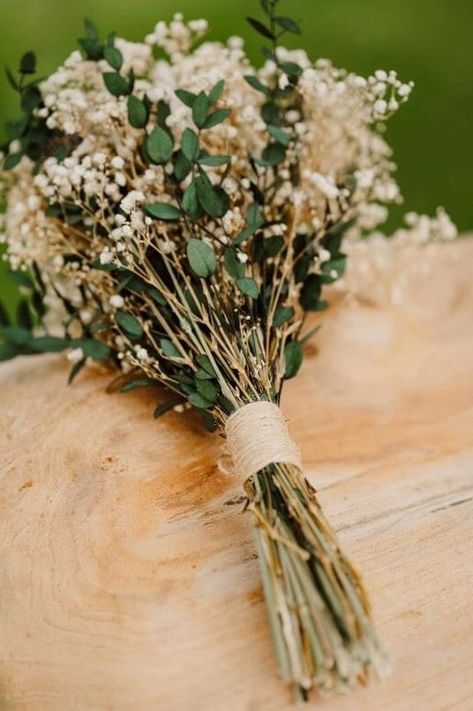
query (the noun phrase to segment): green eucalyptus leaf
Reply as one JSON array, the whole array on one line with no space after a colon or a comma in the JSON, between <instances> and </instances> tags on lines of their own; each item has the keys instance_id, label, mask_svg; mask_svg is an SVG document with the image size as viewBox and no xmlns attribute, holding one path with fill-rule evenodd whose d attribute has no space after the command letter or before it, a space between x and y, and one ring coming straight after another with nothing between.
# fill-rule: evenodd
<instances>
[{"instance_id":1,"label":"green eucalyptus leaf","mask_svg":"<svg viewBox=\"0 0 473 711\"><path fill-rule=\"evenodd\" d=\"M124 77L116 72L105 72L103 75L104 82L106 87L111 94L116 97L128 95L130 92L130 84L129 80Z\"/></svg>"},{"instance_id":2,"label":"green eucalyptus leaf","mask_svg":"<svg viewBox=\"0 0 473 711\"><path fill-rule=\"evenodd\" d=\"M271 93L268 87L263 84L258 78L253 75L246 75L244 78L249 85L256 90L261 93L270 98Z\"/></svg>"},{"instance_id":3,"label":"green eucalyptus leaf","mask_svg":"<svg viewBox=\"0 0 473 711\"><path fill-rule=\"evenodd\" d=\"M181 149L174 156L174 175L176 180L180 182L186 178L192 170L194 164L190 160L186 158Z\"/></svg>"},{"instance_id":4,"label":"green eucalyptus leaf","mask_svg":"<svg viewBox=\"0 0 473 711\"><path fill-rule=\"evenodd\" d=\"M21 58L19 66L19 72L22 74L34 74L36 70L36 54L32 51L27 51Z\"/></svg>"},{"instance_id":5,"label":"green eucalyptus leaf","mask_svg":"<svg viewBox=\"0 0 473 711\"><path fill-rule=\"evenodd\" d=\"M239 290L248 296L254 299L258 298L259 294L259 287L255 280L251 278L247 277L244 277L237 279L236 284Z\"/></svg>"},{"instance_id":6,"label":"green eucalyptus leaf","mask_svg":"<svg viewBox=\"0 0 473 711\"><path fill-rule=\"evenodd\" d=\"M157 406L154 411L154 418L157 419L176 407L176 406L181 404L185 401L181 398L173 398L162 403Z\"/></svg>"},{"instance_id":7,"label":"green eucalyptus leaf","mask_svg":"<svg viewBox=\"0 0 473 711\"><path fill-rule=\"evenodd\" d=\"M263 151L262 156L262 164L269 166L275 166L283 162L286 156L286 152L284 147L279 143L269 144Z\"/></svg>"},{"instance_id":8,"label":"green eucalyptus leaf","mask_svg":"<svg viewBox=\"0 0 473 711\"><path fill-rule=\"evenodd\" d=\"M213 378L213 375L210 374L200 367L196 372L195 374L195 378L199 380L209 380Z\"/></svg>"},{"instance_id":9,"label":"green eucalyptus leaf","mask_svg":"<svg viewBox=\"0 0 473 711\"><path fill-rule=\"evenodd\" d=\"M10 326L9 325L0 327L0 337L3 337L6 341L19 346L23 346L29 344L31 338L31 334L29 330L19 326Z\"/></svg>"},{"instance_id":10,"label":"green eucalyptus leaf","mask_svg":"<svg viewBox=\"0 0 473 711\"><path fill-rule=\"evenodd\" d=\"M261 227L264 221L263 219L261 207L258 203L254 202L248 208L246 218L249 226L256 228Z\"/></svg>"},{"instance_id":11,"label":"green eucalyptus leaf","mask_svg":"<svg viewBox=\"0 0 473 711\"><path fill-rule=\"evenodd\" d=\"M266 257L273 257L277 255L281 250L284 245L284 238L280 235L272 235L264 240L263 245L263 252Z\"/></svg>"},{"instance_id":12,"label":"green eucalyptus leaf","mask_svg":"<svg viewBox=\"0 0 473 711\"><path fill-rule=\"evenodd\" d=\"M285 379L289 379L293 377L298 373L303 361L303 349L301 343L297 341L292 341L287 344L284 351L285 363Z\"/></svg>"},{"instance_id":13,"label":"green eucalyptus leaf","mask_svg":"<svg viewBox=\"0 0 473 711\"><path fill-rule=\"evenodd\" d=\"M187 245L187 255L191 269L198 276L202 278L206 278L213 274L216 268L217 264L215 253L212 247L203 241L196 239L191 239Z\"/></svg>"},{"instance_id":14,"label":"green eucalyptus leaf","mask_svg":"<svg viewBox=\"0 0 473 711\"><path fill-rule=\"evenodd\" d=\"M293 136L286 131L278 127L272 125L268 125L267 129L271 136L280 144L285 147L288 146Z\"/></svg>"},{"instance_id":15,"label":"green eucalyptus leaf","mask_svg":"<svg viewBox=\"0 0 473 711\"><path fill-rule=\"evenodd\" d=\"M39 107L42 103L42 96L40 91L37 86L32 86L24 90L23 90L21 98L21 108L27 113L31 112L34 109Z\"/></svg>"},{"instance_id":16,"label":"green eucalyptus leaf","mask_svg":"<svg viewBox=\"0 0 473 711\"><path fill-rule=\"evenodd\" d=\"M214 368L208 356L204 354L198 354L195 359L198 365L206 372L212 377L216 377L216 373Z\"/></svg>"},{"instance_id":17,"label":"green eucalyptus leaf","mask_svg":"<svg viewBox=\"0 0 473 711\"><path fill-rule=\"evenodd\" d=\"M295 311L293 307L279 307L276 311L273 318L273 324L272 322L273 327L278 328L286 323L294 317Z\"/></svg>"},{"instance_id":18,"label":"green eucalyptus leaf","mask_svg":"<svg viewBox=\"0 0 473 711\"><path fill-rule=\"evenodd\" d=\"M108 45L104 47L103 54L105 59L111 67L117 71L119 71L123 64L123 56L119 49L118 49L112 45Z\"/></svg>"},{"instance_id":19,"label":"green eucalyptus leaf","mask_svg":"<svg viewBox=\"0 0 473 711\"><path fill-rule=\"evenodd\" d=\"M103 361L110 357L110 348L103 342L93 339L73 339L70 343L70 347L81 348L85 356L89 357L97 361Z\"/></svg>"},{"instance_id":20,"label":"green eucalyptus leaf","mask_svg":"<svg viewBox=\"0 0 473 711\"><path fill-rule=\"evenodd\" d=\"M170 339L162 338L160 341L160 345L163 351L164 355L170 358L182 358L182 354Z\"/></svg>"},{"instance_id":21,"label":"green eucalyptus leaf","mask_svg":"<svg viewBox=\"0 0 473 711\"><path fill-rule=\"evenodd\" d=\"M218 167L226 164L231 161L231 157L227 155L210 155L204 152L203 154L202 151L198 158L198 164L213 167Z\"/></svg>"},{"instance_id":22,"label":"green eucalyptus leaf","mask_svg":"<svg viewBox=\"0 0 473 711\"><path fill-rule=\"evenodd\" d=\"M139 321L131 314L123 311L117 311L116 316L116 320L118 325L123 332L132 340L136 340L140 339L143 335L143 328Z\"/></svg>"},{"instance_id":23,"label":"green eucalyptus leaf","mask_svg":"<svg viewBox=\"0 0 473 711\"><path fill-rule=\"evenodd\" d=\"M181 144L181 149L185 157L190 161L196 161L198 157L200 152L199 141L197 134L190 128L186 128L182 135Z\"/></svg>"},{"instance_id":24,"label":"green eucalyptus leaf","mask_svg":"<svg viewBox=\"0 0 473 711\"><path fill-rule=\"evenodd\" d=\"M340 278L344 274L346 265L346 257L347 256L343 255L335 259L332 259L322 264L321 273L322 271L322 282L325 284L329 284L334 282Z\"/></svg>"},{"instance_id":25,"label":"green eucalyptus leaf","mask_svg":"<svg viewBox=\"0 0 473 711\"><path fill-rule=\"evenodd\" d=\"M148 387L154 385L156 385L156 381L149 378L139 378L127 381L124 385L121 386L120 391L124 393L129 392L135 389L139 388Z\"/></svg>"},{"instance_id":26,"label":"green eucalyptus leaf","mask_svg":"<svg viewBox=\"0 0 473 711\"><path fill-rule=\"evenodd\" d=\"M6 156L3 163L3 169L6 171L13 169L19 163L23 155L20 151L16 153L12 153Z\"/></svg>"},{"instance_id":27,"label":"green eucalyptus leaf","mask_svg":"<svg viewBox=\"0 0 473 711\"><path fill-rule=\"evenodd\" d=\"M147 153L152 161L157 164L166 163L172 157L174 145L173 139L167 130L163 129L161 126L156 126L146 138L145 144Z\"/></svg>"},{"instance_id":28,"label":"green eucalyptus leaf","mask_svg":"<svg viewBox=\"0 0 473 711\"><path fill-rule=\"evenodd\" d=\"M192 107L192 114L193 120L195 124L198 128L203 128L206 121L209 107L209 100L207 96L204 92L200 92L194 101Z\"/></svg>"},{"instance_id":29,"label":"green eucalyptus leaf","mask_svg":"<svg viewBox=\"0 0 473 711\"><path fill-rule=\"evenodd\" d=\"M197 97L197 95L193 93L183 89L179 89L175 91L176 96L187 106L192 109L194 103Z\"/></svg>"},{"instance_id":30,"label":"green eucalyptus leaf","mask_svg":"<svg viewBox=\"0 0 473 711\"><path fill-rule=\"evenodd\" d=\"M226 247L224 254L224 265L226 270L230 276L234 279L238 279L244 276L245 271L245 267L243 263L239 261L237 252L234 247Z\"/></svg>"},{"instance_id":31,"label":"green eucalyptus leaf","mask_svg":"<svg viewBox=\"0 0 473 711\"><path fill-rule=\"evenodd\" d=\"M215 84L211 90L209 94L209 103L212 105L216 103L220 97L224 89L225 81L222 79Z\"/></svg>"},{"instance_id":32,"label":"green eucalyptus leaf","mask_svg":"<svg viewBox=\"0 0 473 711\"><path fill-rule=\"evenodd\" d=\"M268 101L262 106L261 111L261 115L266 124L271 125L276 125L279 119L279 109L277 105L272 101Z\"/></svg>"},{"instance_id":33,"label":"green eucalyptus leaf","mask_svg":"<svg viewBox=\"0 0 473 711\"><path fill-rule=\"evenodd\" d=\"M202 410L200 414L201 414L202 420L205 427L208 431L212 433L216 431L218 427L218 423L215 417L211 413L206 410Z\"/></svg>"},{"instance_id":34,"label":"green eucalyptus leaf","mask_svg":"<svg viewBox=\"0 0 473 711\"><path fill-rule=\"evenodd\" d=\"M281 67L284 72L290 77L297 77L302 76L303 70L297 63L286 61L281 63Z\"/></svg>"},{"instance_id":35,"label":"green eucalyptus leaf","mask_svg":"<svg viewBox=\"0 0 473 711\"><path fill-rule=\"evenodd\" d=\"M81 38L78 41L87 59L94 61L98 61L103 58L103 46L98 40L87 37Z\"/></svg>"},{"instance_id":36,"label":"green eucalyptus leaf","mask_svg":"<svg viewBox=\"0 0 473 711\"><path fill-rule=\"evenodd\" d=\"M128 118L130 125L134 128L140 129L145 127L148 121L149 115L149 109L146 102L133 95L130 95L127 100Z\"/></svg>"},{"instance_id":37,"label":"green eucalyptus leaf","mask_svg":"<svg viewBox=\"0 0 473 711\"><path fill-rule=\"evenodd\" d=\"M192 219L199 219L202 213L199 202L197 196L197 191L195 181L192 181L184 193L182 201L182 204L185 211Z\"/></svg>"},{"instance_id":38,"label":"green eucalyptus leaf","mask_svg":"<svg viewBox=\"0 0 473 711\"><path fill-rule=\"evenodd\" d=\"M212 217L223 217L228 210L229 206L229 200L228 196L222 188L213 185L205 174L201 173L195 180L198 200L203 210Z\"/></svg>"},{"instance_id":39,"label":"green eucalyptus leaf","mask_svg":"<svg viewBox=\"0 0 473 711\"><path fill-rule=\"evenodd\" d=\"M322 282L320 276L315 274L311 274L304 280L299 299L300 303L303 309L307 311L317 311L317 309L322 287Z\"/></svg>"},{"instance_id":40,"label":"green eucalyptus leaf","mask_svg":"<svg viewBox=\"0 0 473 711\"><path fill-rule=\"evenodd\" d=\"M249 24L262 36L267 39L272 40L272 41L276 39L275 35L271 32L272 31L268 28L261 22L257 19L250 17L245 18Z\"/></svg>"},{"instance_id":41,"label":"green eucalyptus leaf","mask_svg":"<svg viewBox=\"0 0 473 711\"><path fill-rule=\"evenodd\" d=\"M217 399L219 392L218 388L212 381L204 379L199 380L197 379L195 384L198 392L201 395L210 403L214 404Z\"/></svg>"},{"instance_id":42,"label":"green eucalyptus leaf","mask_svg":"<svg viewBox=\"0 0 473 711\"><path fill-rule=\"evenodd\" d=\"M68 384L72 384L72 383L76 377L83 368L87 362L87 358L83 357L73 365L69 373L68 378Z\"/></svg>"},{"instance_id":43,"label":"green eucalyptus leaf","mask_svg":"<svg viewBox=\"0 0 473 711\"><path fill-rule=\"evenodd\" d=\"M199 409L206 409L212 407L213 403L205 398L198 392L193 392L188 395L188 401L195 407Z\"/></svg>"},{"instance_id":44,"label":"green eucalyptus leaf","mask_svg":"<svg viewBox=\"0 0 473 711\"><path fill-rule=\"evenodd\" d=\"M219 109L209 115L205 121L202 127L204 129L209 129L223 122L229 117L231 113L231 109Z\"/></svg>"},{"instance_id":45,"label":"green eucalyptus leaf","mask_svg":"<svg viewBox=\"0 0 473 711\"><path fill-rule=\"evenodd\" d=\"M51 336L42 336L31 339L30 344L29 344L32 350L38 352L60 352L72 346L70 339Z\"/></svg>"},{"instance_id":46,"label":"green eucalyptus leaf","mask_svg":"<svg viewBox=\"0 0 473 711\"><path fill-rule=\"evenodd\" d=\"M180 219L182 216L181 210L176 206L165 203L153 203L144 205L143 204L143 209L147 215L156 219L159 219L167 221L172 221Z\"/></svg>"},{"instance_id":47,"label":"green eucalyptus leaf","mask_svg":"<svg viewBox=\"0 0 473 711\"><path fill-rule=\"evenodd\" d=\"M274 20L278 26L288 32L295 34L301 34L301 30L297 22L296 22L290 18L286 17L275 17Z\"/></svg>"}]
</instances>

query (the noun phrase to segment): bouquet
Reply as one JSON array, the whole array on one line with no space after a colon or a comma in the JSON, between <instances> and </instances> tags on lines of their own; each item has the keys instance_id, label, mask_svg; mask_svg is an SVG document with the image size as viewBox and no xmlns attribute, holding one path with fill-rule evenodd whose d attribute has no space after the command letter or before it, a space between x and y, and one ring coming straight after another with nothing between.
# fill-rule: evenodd
<instances>
[{"instance_id":1,"label":"bouquet","mask_svg":"<svg viewBox=\"0 0 473 711\"><path fill-rule=\"evenodd\" d=\"M208 28L204 19L185 23L180 13L168 24L160 21L143 43L132 43L111 34L104 39L89 20L77 49L48 79L35 80L36 58L31 51L22 56L18 75L8 72L10 83L19 95L24 116L9 127L11 138L2 155L3 232L9 266L24 295L14 325L4 311L0 357L66 350L72 363L69 382L91 361L106 361L118 371L111 388L126 391L159 383L169 392L169 399L155 408L155 418L170 410L197 410L207 428L224 433L235 473L241 480L254 521L254 531L273 641L281 675L304 701L312 689L325 694L366 680L371 669L382 675L390 666L370 617L369 606L360 577L341 549L317 501L316 493L304 476L300 457L279 407L284 382L297 375L302 363L304 343L315 333L307 327L307 315L327 308L326 289L344 274L346 257L342 245L357 242L386 218L386 204L401 201L389 148L382 135L384 123L409 96L413 83L402 83L395 72L379 70L367 79L333 67L328 60L311 61L304 52L281 47L282 36L301 33L298 24L278 11L279 0L261 0L262 17L247 20L264 41L262 67L254 68L244 53L243 39L231 37L226 44L199 41ZM452 228L444 215L445 231Z\"/></svg>"}]
</instances>

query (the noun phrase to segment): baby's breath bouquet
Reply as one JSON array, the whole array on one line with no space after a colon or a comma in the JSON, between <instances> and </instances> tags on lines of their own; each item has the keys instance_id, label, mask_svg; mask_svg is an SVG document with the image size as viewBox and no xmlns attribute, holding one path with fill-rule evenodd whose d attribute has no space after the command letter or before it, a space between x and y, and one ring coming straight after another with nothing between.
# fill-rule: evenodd
<instances>
[{"instance_id":1,"label":"baby's breath bouquet","mask_svg":"<svg viewBox=\"0 0 473 711\"><path fill-rule=\"evenodd\" d=\"M10 83L19 94L24 117L10 126L11 140L4 149L1 180L5 197L4 232L8 262L24 293L15 325L3 314L1 357L66 349L72 362L71 381L90 360L107 361L120 371L114 386L125 391L160 382L171 395L156 411L196 409L209 429L225 433L236 475L241 478L251 512L274 645L281 673L303 700L312 688L321 693L344 689L365 678L372 667L381 675L388 663L373 626L361 580L342 551L302 471L300 457L278 408L284 381L296 375L302 363L304 342L313 334L306 327L306 314L326 308L325 288L343 275L345 264L342 240L362 235L385 219L386 204L400 200L388 147L380 130L412 90L393 73L380 70L367 79L334 68L328 60L310 61L305 52L280 47L281 36L301 31L295 21L278 13L278 0L262 0L262 18L248 21L265 40L263 66L257 70L246 57L241 38L231 37L226 44L200 41L208 26L203 19L186 24L178 13L169 25L160 21L144 43L128 42L111 34L104 40L88 20L79 47L54 74L42 81L34 80L35 56L30 51L22 58L18 75L9 72Z\"/></svg>"}]
</instances>

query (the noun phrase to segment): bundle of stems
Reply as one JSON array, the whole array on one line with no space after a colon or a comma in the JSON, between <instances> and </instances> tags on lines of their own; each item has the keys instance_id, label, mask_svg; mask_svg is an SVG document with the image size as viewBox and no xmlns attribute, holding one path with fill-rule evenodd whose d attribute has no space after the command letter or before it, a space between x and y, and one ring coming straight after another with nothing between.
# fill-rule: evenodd
<instances>
[{"instance_id":1,"label":"bundle of stems","mask_svg":"<svg viewBox=\"0 0 473 711\"><path fill-rule=\"evenodd\" d=\"M389 661L371 621L369 604L359 575L341 550L336 537L321 509L314 490L297 467L285 464L272 464L250 478L245 485L249 506L255 517L254 531L275 649L283 678L294 687L297 701L305 701L314 686L320 694L328 694L334 690L344 692L357 680L366 683L370 666L382 678L390 669Z\"/></svg>"},{"instance_id":2,"label":"bundle of stems","mask_svg":"<svg viewBox=\"0 0 473 711\"><path fill-rule=\"evenodd\" d=\"M277 0L262 1L266 22L250 18L250 24L271 43L265 50L268 65L260 75L248 73L248 61L233 49L224 53L235 87L222 78L205 89L186 86L193 54L185 57L179 42L187 30L178 18L171 41L161 26L158 32L174 44L169 68L180 81L165 98L152 54L109 35L104 42L90 21L81 42L83 57L75 55L43 85L24 80L36 68L32 52L22 57L19 80L9 75L26 113L5 153L3 177L7 186L7 238L10 261L29 296L20 305L17 325L4 322L2 357L68 349L74 363L69 380L74 379L89 359L107 360L121 370L115 386L126 391L160 382L172 396L155 410L156 418L169 409L197 409L209 429L225 432L229 419L253 402L279 404L284 381L296 375L302 363L304 342L313 334L306 329L306 313L326 308L323 290L343 273L345 261L341 243L345 232L354 226L367 193L358 188L353 174L377 153L382 138L372 136L374 96L361 94L363 85L353 80L340 92L341 77L322 67L324 97L331 80L334 90L328 105L336 123L350 90L354 94L345 119L356 126L348 142L351 157L328 178L307 167L313 160L312 127L319 136L318 100L303 84L308 69L278 52L277 42L284 32L299 33L297 23L276 13ZM275 649L283 678L294 686L298 698L305 699L312 688L324 694L366 680L371 667L382 674L388 663L371 621L367 600L360 578L341 550L297 462L272 459L246 473L244 487L255 524L255 535ZM208 81L201 62L218 49L212 45L197 55L195 82ZM60 335L43 332L54 309L61 313ZM244 118L249 102L261 117L255 127ZM380 180L384 180L389 166L377 158ZM229 108L237 86L239 94L236 109ZM106 116L105 127L96 118L99 111ZM340 159L335 141L333 159ZM306 82L314 81L314 67Z\"/></svg>"}]
</instances>

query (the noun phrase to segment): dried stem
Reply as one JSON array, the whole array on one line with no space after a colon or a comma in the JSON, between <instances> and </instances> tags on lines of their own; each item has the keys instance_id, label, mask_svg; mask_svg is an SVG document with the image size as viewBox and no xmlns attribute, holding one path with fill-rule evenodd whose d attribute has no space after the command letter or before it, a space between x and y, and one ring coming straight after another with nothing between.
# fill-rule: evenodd
<instances>
[{"instance_id":1,"label":"dried stem","mask_svg":"<svg viewBox=\"0 0 473 711\"><path fill-rule=\"evenodd\" d=\"M334 533L324 516L314 491L299 469L292 465L273 464L260 471L245 482L245 489L255 521L254 531L274 645L283 679L293 685L297 700L306 700L312 688L322 695L335 691L345 691L358 681L366 683L371 667L381 678L389 669L389 661L371 621L369 604L359 575L342 551Z\"/></svg>"}]
</instances>

